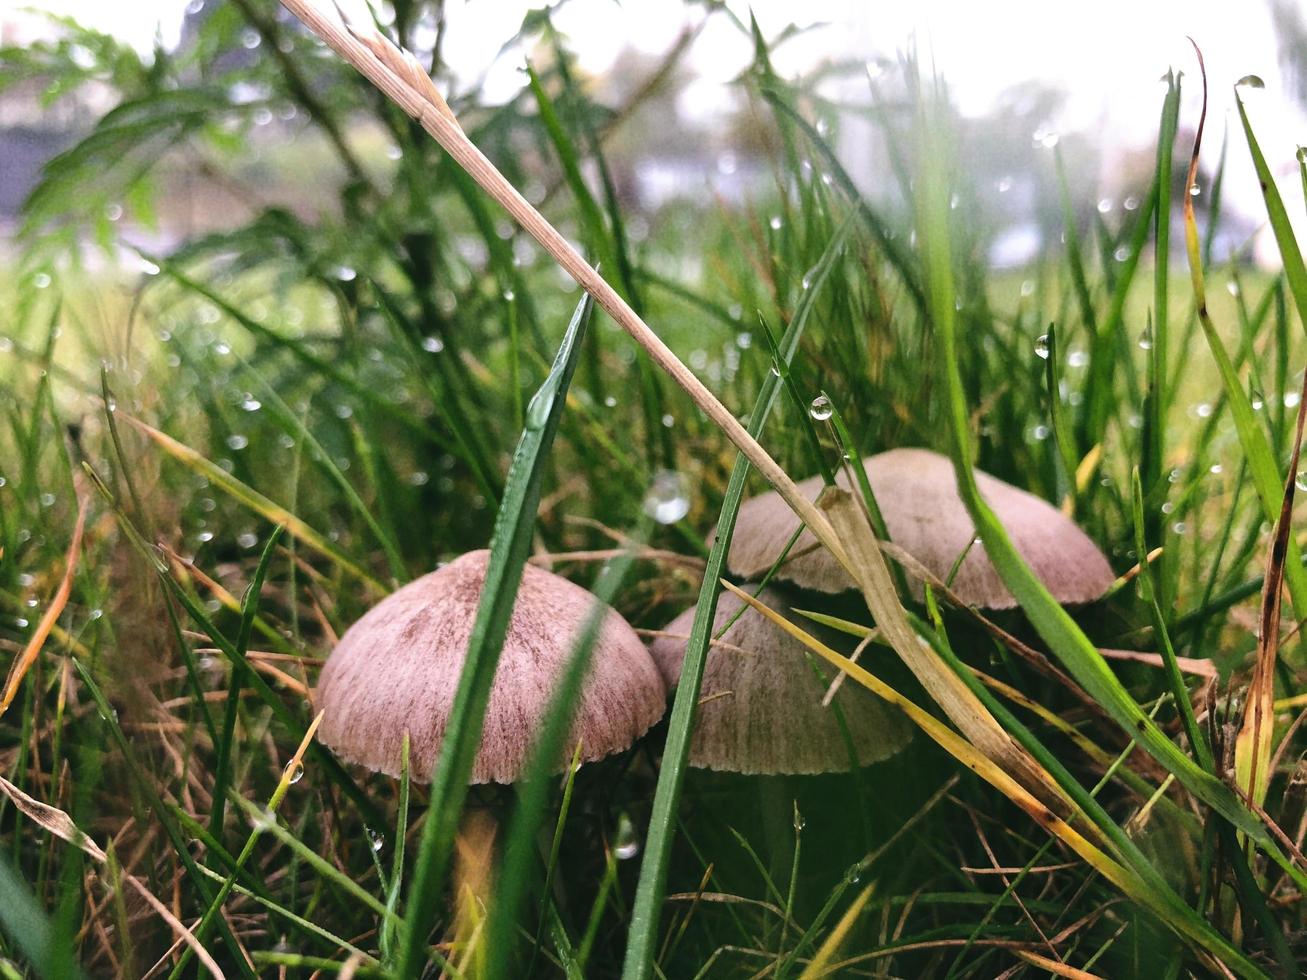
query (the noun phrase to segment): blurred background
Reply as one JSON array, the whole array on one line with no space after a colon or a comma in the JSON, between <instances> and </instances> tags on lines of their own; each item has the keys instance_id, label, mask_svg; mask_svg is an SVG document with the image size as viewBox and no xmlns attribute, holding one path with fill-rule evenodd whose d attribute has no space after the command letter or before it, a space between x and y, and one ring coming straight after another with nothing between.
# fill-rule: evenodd
<instances>
[{"instance_id":1,"label":"blurred background","mask_svg":"<svg viewBox=\"0 0 1307 980\"><path fill-rule=\"evenodd\" d=\"M752 60L751 16L770 40L775 71L788 79L803 77L838 131L834 144L854 181L874 202L893 203L897 183L889 177L894 151L871 115L876 94L892 97L902 84L896 68L904 53L916 52L945 78L969 136L968 164L985 210L990 260L1001 267L1027 265L1062 225L1048 149L1063 145L1076 209L1104 212L1136 207L1153 165L1161 76L1171 68L1190 76L1182 108L1181 145L1187 148L1202 101L1190 36L1206 57L1210 86L1209 157L1230 130L1233 83L1251 73L1265 81L1254 120L1290 199L1302 200L1292 149L1307 125L1307 6L1297 0L1142 4L1119 0L1071 8L1018 0L986 4L939 1L909 4L830 0L670 4L656 0L573 0L552 5L549 19L564 39L582 87L601 105L623 110L604 139L624 207L649 219L676 200L741 204L768 187L771 128L738 82ZM342 160L302 110L262 79L278 66L235 5L215 0L142 0L116 5L87 0L47 0L34 5L0 4L0 42L33 50L62 46L85 77L26 79L11 69L0 83L0 229L10 241L22 222L20 211L45 162L86 134L97 116L114 103L125 65L95 47L99 32L139 60L138 71L158 70L160 59L179 59L225 85L231 105L225 133L187 134L167 144L150 215L117 199L91 222L117 222L137 242L164 249L195 233L237 226L271 203L308 215L327 204L314 191L342 176ZM530 25L541 12L516 0L416 5L404 33L455 103L504 106L520 98L526 87L525 60L550 60L548 45ZM1219 259L1241 249L1249 259L1274 266L1274 250L1258 236L1263 209L1246 150L1238 145L1230 155ZM378 126L359 123L344 134L361 165L383 173L398 152ZM239 45L206 64L226 25L239 30ZM89 29L81 39L66 38L69 21ZM394 26L395 10L383 4L377 15Z\"/></svg>"}]
</instances>

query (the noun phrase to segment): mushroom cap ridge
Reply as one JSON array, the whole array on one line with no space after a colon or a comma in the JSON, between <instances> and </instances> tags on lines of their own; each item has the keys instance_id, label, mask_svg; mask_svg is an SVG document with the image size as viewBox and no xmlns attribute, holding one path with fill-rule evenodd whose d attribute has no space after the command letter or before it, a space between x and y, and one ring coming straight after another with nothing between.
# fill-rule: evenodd
<instances>
[{"instance_id":1,"label":"mushroom cap ridge","mask_svg":"<svg viewBox=\"0 0 1307 980\"><path fill-rule=\"evenodd\" d=\"M423 783L432 777L464 661L490 553L480 549L406 585L381 601L345 632L321 672L316 703L325 713L318 737L341 758L393 776L399 775L403 732L410 732L410 776ZM480 748L472 771L472 782L510 783L519 778L553 692L597 600L590 592L549 571L526 565L488 703ZM582 740L582 761L592 761L625 749L659 720L665 709L665 687L640 638L616 611L607 609L573 718L570 745Z\"/></svg>"}]
</instances>

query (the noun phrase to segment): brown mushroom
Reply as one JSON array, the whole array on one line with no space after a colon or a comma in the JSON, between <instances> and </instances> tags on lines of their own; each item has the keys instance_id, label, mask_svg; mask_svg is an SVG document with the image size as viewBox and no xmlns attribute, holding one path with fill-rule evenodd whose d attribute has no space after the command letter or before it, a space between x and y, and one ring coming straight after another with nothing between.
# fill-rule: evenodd
<instances>
[{"instance_id":1,"label":"brown mushroom","mask_svg":"<svg viewBox=\"0 0 1307 980\"><path fill-rule=\"evenodd\" d=\"M949 458L925 449L896 449L866 458L863 464L890 538L939 578L947 579L953 565L976 537L973 523L957 491L953 466ZM1021 555L1060 603L1085 604L1102 596L1115 579L1107 559L1086 534L1048 502L978 470L975 477L981 493L1004 526ZM728 558L729 569L742 577L759 577L774 564L799 526L799 520L775 491L749 499L741 507ZM776 577L812 590L833 593L856 587L846 572L805 528ZM966 603L985 608L1014 608L1017 603L977 540L969 549L952 581L952 590ZM813 500L823 487L820 476L797 484ZM836 483L855 492L846 473L841 470ZM922 597L921 583L911 583L915 597Z\"/></svg>"},{"instance_id":2,"label":"brown mushroom","mask_svg":"<svg viewBox=\"0 0 1307 980\"><path fill-rule=\"evenodd\" d=\"M898 711L855 684L844 683L828 707L821 702L837 672L808 654L803 645L752 608L747 608L708 652L689 760L694 767L754 774L809 774L848 771L854 761L863 766L890 757L908 742L912 729ZM651 644L650 651L670 688L679 681L695 607L675 618ZM739 611L743 600L724 592L719 599L713 628L715 636ZM785 600L775 591L765 590L758 596L764 604L781 611ZM847 727L847 740L840 716Z\"/></svg>"},{"instance_id":3,"label":"brown mushroom","mask_svg":"<svg viewBox=\"0 0 1307 980\"><path fill-rule=\"evenodd\" d=\"M317 705L326 712L318 737L342 759L391 775L399 775L403 734L409 732L412 778L426 782L435 766L463 665L490 553L473 551L396 591L375 606L346 631L324 666L317 691ZM528 565L524 571L486 711L482 740L472 772L472 783L509 783L519 779L551 696L598 600L590 592L553 573ZM659 673L639 638L616 610L606 610L573 720L570 744L582 741L582 761L592 761L625 749L663 715L666 692Z\"/></svg>"}]
</instances>

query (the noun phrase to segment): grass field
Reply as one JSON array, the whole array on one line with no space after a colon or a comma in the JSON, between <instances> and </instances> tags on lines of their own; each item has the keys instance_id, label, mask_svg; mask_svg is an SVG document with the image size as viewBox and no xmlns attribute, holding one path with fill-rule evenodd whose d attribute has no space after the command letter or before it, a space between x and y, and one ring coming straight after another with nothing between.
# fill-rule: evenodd
<instances>
[{"instance_id":1,"label":"grass field","mask_svg":"<svg viewBox=\"0 0 1307 980\"><path fill-rule=\"evenodd\" d=\"M808 610L881 635L852 668L853 637L833 641L851 677L906 710L915 736L885 762L814 776L750 776L688 767L693 690L628 751L556 776L566 714L519 786L466 785L481 722L475 690L488 684L525 560L603 594L639 630L656 631L693 604L716 600L725 544L710 533L765 483L711 418L602 310L576 335L583 293L425 132L306 35L239 1L207 21L195 51L150 73L116 62L123 104L47 171L27 210L0 341L0 658L8 670L0 716L0 975L455 976L1291 976L1303 958L1307 798L1299 723L1307 692L1297 625L1307 614L1307 582L1291 522L1295 489L1307 274L1272 185L1267 209L1287 271L1262 273L1207 247L1220 216L1220 170L1187 250L1182 172L1192 147L1176 137L1180 79L1159 102L1158 174L1134 210L1083 214L1068 204L1064 239L1025 270L989 269L983 222L994 191L969 179L967 138L939 89L905 61L896 95L872 114L902 154L893 205L861 197L832 149L832 111L807 84L777 77L763 36L741 86L773 131L770 190L740 208L714 201L634 215L611 184L604 142L623 114L590 99L546 20L526 26L552 56L508 107L454 101L462 128L568 237L793 479L839 468L844 459L911 445L951 454L982 545L1021 607L990 614L880 590L825 596L780 586L787 617L815 632ZM386 594L465 552L490 547L492 567L446 752L436 772L396 779L342 764L313 738L318 672L343 631ZM150 162L183 147L239 157L239 128L262 106L293 105L344 175L316 213L267 206L248 223L106 271L77 268L76 237L118 238L106 203L148 215ZM1103 600L1064 612L1031 575L970 485L973 465L1058 504L1101 546L1121 580ZM899 575L860 511L839 539L861 580ZM69 70L57 46L2 56L32 78ZM251 31L264 42L256 64L225 65L218 56ZM702 667L707 624L692 631L686 672ZM263 86L255 101L232 98L233 77ZM1257 147L1251 130L1230 134L1230 154ZM341 133L365 118L369 136L355 145ZM1039 163L1054 182L1061 162L1050 148ZM399 150L397 161L375 151L379 131ZM909 669L903 636L926 665Z\"/></svg>"}]
</instances>

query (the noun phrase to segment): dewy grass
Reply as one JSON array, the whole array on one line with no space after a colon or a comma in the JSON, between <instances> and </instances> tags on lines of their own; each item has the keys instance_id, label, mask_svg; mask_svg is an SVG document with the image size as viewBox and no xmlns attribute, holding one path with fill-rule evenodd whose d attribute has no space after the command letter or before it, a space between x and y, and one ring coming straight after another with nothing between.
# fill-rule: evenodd
<instances>
[{"instance_id":1,"label":"dewy grass","mask_svg":"<svg viewBox=\"0 0 1307 980\"><path fill-rule=\"evenodd\" d=\"M1279 569L1297 607L1304 564L1282 509L1300 397L1307 270L1259 143L1251 82L1239 87L1242 139L1253 159L1286 272L1274 276L1223 254L1222 164L1195 200L1169 181L1192 129L1174 79L1158 97L1158 161L1121 202L1099 212L1074 138L1029 158L1044 227L1064 230L1028 269L990 269L993 212L1006 206L978 152L949 174L926 123L970 141L985 122L916 117L935 97L909 62L885 69L864 120L887 138L890 155L870 194L835 149L850 111L813 78L782 76L760 25L711 11L753 47L737 85L758 140L736 174L768 171L744 202L700 201L641 211L626 203L631 167L662 117L685 48L635 71L630 104L601 105L545 12L526 19L516 40L536 55L518 97L491 108L464 90L448 112L427 75L443 75L418 4L387 23L324 21L416 117L395 110L295 24L241 0L197 21L195 45L148 64L112 39L66 23L67 43L0 51L4 75L70 93L95 76L123 101L49 169L29 204L0 329L0 652L9 707L0 714L0 976L302 971L375 976L795 976L871 972L980 978L1019 968L1098 976L1292 973L1304 933L1301 740L1289 717L1307 698L1298 635L1273 623ZM516 527L514 558L551 562L579 582L620 553L611 602L651 631L699 597L700 616L670 717L626 755L545 779L552 749L522 792L467 786L452 764L434 789L352 771L314 742L295 782L282 766L309 732L316 672L337 638L378 594L488 540L496 513ZM713 612L735 510L746 493L898 446L950 446L983 541L977 545L1011 582L1025 609L980 619L932 580L924 613L901 584L921 569L846 500L837 548L877 562L873 616L855 595L786 597L850 639L830 660L912 712L932 735L859 774L761 781L687 766ZM260 201L279 200L278 173L323 196L311 208L271 207L142 262L140 282L70 267L88 241L117 242L116 209L146 222L155 190L194 151ZM973 465L1067 507L1127 576L1105 601L1065 615L1031 582L968 482ZM540 494L526 494L511 455L578 297L557 262L614 315L568 343L576 365L555 436L529 464ZM462 812L487 809L500 827L483 909L450 891ZM886 627L959 685L955 726L886 641ZM246 168L242 135L293 109L295 135ZM630 540L657 472L684 516ZM1183 206L1190 277L1168 266L1170 220ZM450 734L460 759L476 747L474 704ZM821 393L835 427L814 425L806 403ZM1260 802L1255 810L1224 786L1227 768ZM1128 647L1134 659L1103 661L1097 649ZM409 61L399 47L431 52L434 66ZM550 248L505 219L501 202ZM115 67L87 73L83 51ZM855 665L844 654L873 630ZM567 705L555 702L554 746Z\"/></svg>"}]
</instances>

